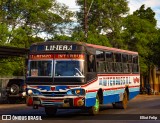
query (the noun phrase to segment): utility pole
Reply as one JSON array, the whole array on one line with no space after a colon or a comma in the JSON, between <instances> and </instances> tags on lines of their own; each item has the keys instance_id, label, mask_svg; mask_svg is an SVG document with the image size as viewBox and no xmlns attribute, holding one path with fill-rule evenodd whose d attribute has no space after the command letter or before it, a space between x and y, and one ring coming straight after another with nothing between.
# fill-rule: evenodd
<instances>
[{"instance_id":1,"label":"utility pole","mask_svg":"<svg viewBox=\"0 0 160 123\"><path fill-rule=\"evenodd\" d=\"M84 32L85 38L87 41L88 33L87 35L88 30L87 25L88 27L87 22L87 2L88 1L84 0Z\"/></svg>"}]
</instances>

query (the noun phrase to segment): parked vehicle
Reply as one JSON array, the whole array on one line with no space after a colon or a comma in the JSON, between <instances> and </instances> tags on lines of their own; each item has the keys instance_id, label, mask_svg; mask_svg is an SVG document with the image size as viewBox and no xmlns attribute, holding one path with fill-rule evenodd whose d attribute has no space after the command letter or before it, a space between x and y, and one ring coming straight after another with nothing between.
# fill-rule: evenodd
<instances>
[{"instance_id":1,"label":"parked vehicle","mask_svg":"<svg viewBox=\"0 0 160 123\"><path fill-rule=\"evenodd\" d=\"M25 95L26 85L23 79L10 79L6 87L7 99L9 102L10 103L18 103L20 101L25 102Z\"/></svg>"},{"instance_id":2,"label":"parked vehicle","mask_svg":"<svg viewBox=\"0 0 160 123\"><path fill-rule=\"evenodd\" d=\"M133 99L135 96L139 94L140 86L140 78L139 61L139 57L138 52L129 51L120 49L107 47L98 45L84 43L80 42L60 41L46 41L48 42L34 43L30 48L27 71L26 79L25 81L27 85L26 93L28 97L27 102L28 107L32 105L34 109L38 109L38 107L44 107L46 115L50 116L55 115L58 109L64 108L68 108L72 109L75 108L86 109L90 114L94 115L98 114L101 105L112 104L114 108L119 108L126 109L129 100Z\"/></svg>"}]
</instances>

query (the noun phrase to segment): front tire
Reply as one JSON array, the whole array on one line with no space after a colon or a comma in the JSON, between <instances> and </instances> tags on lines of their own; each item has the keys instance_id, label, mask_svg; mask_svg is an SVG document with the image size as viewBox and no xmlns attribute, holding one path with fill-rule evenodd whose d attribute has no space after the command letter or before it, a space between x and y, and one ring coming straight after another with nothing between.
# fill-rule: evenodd
<instances>
[{"instance_id":1,"label":"front tire","mask_svg":"<svg viewBox=\"0 0 160 123\"><path fill-rule=\"evenodd\" d=\"M54 116L56 114L57 110L57 108L53 107L45 107L45 112L47 116Z\"/></svg>"},{"instance_id":2,"label":"front tire","mask_svg":"<svg viewBox=\"0 0 160 123\"><path fill-rule=\"evenodd\" d=\"M97 94L96 99L95 105L89 108L89 112L91 115L95 115L99 113L100 103L99 96Z\"/></svg>"}]
</instances>

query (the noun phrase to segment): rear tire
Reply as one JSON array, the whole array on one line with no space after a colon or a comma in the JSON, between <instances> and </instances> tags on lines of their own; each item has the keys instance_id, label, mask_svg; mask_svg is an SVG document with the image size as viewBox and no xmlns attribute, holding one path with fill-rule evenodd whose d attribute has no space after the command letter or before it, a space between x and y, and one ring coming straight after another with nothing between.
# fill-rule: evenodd
<instances>
[{"instance_id":1,"label":"rear tire","mask_svg":"<svg viewBox=\"0 0 160 123\"><path fill-rule=\"evenodd\" d=\"M119 102L112 103L113 108L117 108L126 109L127 108L128 100L128 95L126 91L125 91L123 95L123 100Z\"/></svg>"},{"instance_id":2,"label":"rear tire","mask_svg":"<svg viewBox=\"0 0 160 123\"><path fill-rule=\"evenodd\" d=\"M122 109L126 109L127 108L128 100L128 95L126 91L125 91L123 95L123 99L120 103L120 105Z\"/></svg>"},{"instance_id":3,"label":"rear tire","mask_svg":"<svg viewBox=\"0 0 160 123\"><path fill-rule=\"evenodd\" d=\"M95 105L89 108L89 114L94 115L98 114L99 113L100 103L99 96L97 94L96 99Z\"/></svg>"},{"instance_id":4,"label":"rear tire","mask_svg":"<svg viewBox=\"0 0 160 123\"><path fill-rule=\"evenodd\" d=\"M45 107L45 112L47 116L54 116L56 114L57 110L57 108L53 107Z\"/></svg>"}]
</instances>

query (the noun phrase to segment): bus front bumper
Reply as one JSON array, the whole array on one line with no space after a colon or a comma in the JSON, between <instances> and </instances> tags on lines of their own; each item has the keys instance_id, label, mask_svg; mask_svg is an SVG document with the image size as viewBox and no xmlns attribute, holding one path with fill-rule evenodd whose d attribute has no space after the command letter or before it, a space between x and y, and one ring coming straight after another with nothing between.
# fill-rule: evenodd
<instances>
[{"instance_id":1,"label":"bus front bumper","mask_svg":"<svg viewBox=\"0 0 160 123\"><path fill-rule=\"evenodd\" d=\"M68 107L68 108L75 107L81 107L85 106L85 104L84 100L85 100L84 96L72 96L56 97L46 97L42 96L36 97L35 96L31 98L33 98L33 107L35 107L35 109L39 107L37 106L54 106L59 108L63 108Z\"/></svg>"}]
</instances>

